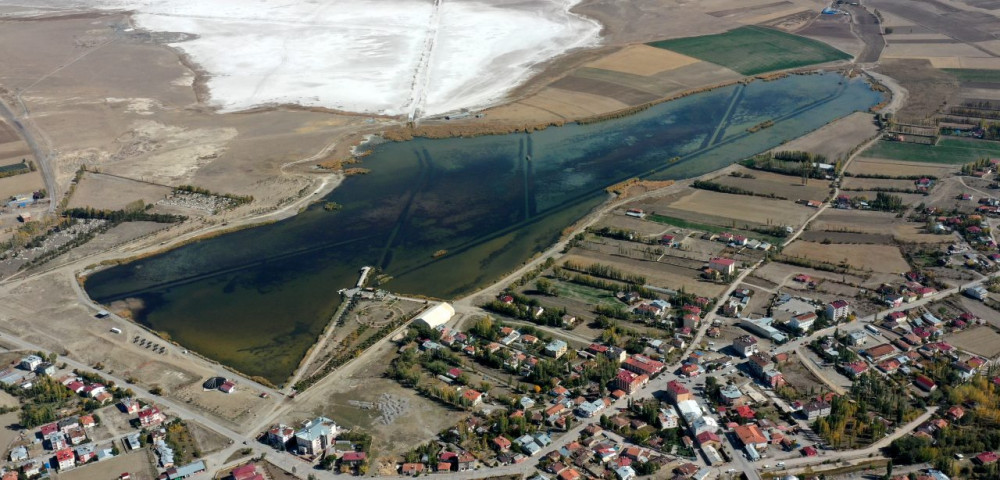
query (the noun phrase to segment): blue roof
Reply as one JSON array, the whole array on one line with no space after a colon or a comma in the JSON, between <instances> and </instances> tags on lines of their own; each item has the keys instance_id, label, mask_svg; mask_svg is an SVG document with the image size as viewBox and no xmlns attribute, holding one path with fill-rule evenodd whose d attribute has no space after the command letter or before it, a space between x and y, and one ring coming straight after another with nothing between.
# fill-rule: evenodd
<instances>
[{"instance_id":1,"label":"blue roof","mask_svg":"<svg viewBox=\"0 0 1000 480\"><path fill-rule=\"evenodd\" d=\"M169 477L173 479L176 478L185 478L207 469L203 461L200 460L195 462L176 468L174 474Z\"/></svg>"}]
</instances>

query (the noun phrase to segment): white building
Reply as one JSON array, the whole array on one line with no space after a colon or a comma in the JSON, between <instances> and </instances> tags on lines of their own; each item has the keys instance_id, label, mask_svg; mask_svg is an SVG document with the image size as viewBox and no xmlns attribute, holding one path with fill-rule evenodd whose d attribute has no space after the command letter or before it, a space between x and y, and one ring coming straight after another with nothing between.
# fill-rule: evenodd
<instances>
[{"instance_id":1,"label":"white building","mask_svg":"<svg viewBox=\"0 0 1000 480\"><path fill-rule=\"evenodd\" d=\"M420 314L415 318L413 323L422 325L428 328L433 329L448 322L455 314L454 308L448 303L443 302L429 308Z\"/></svg>"}]
</instances>

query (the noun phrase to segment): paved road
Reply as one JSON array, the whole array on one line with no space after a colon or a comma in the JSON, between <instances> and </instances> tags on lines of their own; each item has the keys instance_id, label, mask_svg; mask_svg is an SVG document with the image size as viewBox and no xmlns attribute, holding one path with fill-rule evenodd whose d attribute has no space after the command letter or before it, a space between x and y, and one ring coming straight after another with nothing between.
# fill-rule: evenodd
<instances>
[{"instance_id":1,"label":"paved road","mask_svg":"<svg viewBox=\"0 0 1000 480\"><path fill-rule=\"evenodd\" d=\"M43 177L49 202L48 212L54 212L58 203L58 199L61 198L52 170L50 154L42 150L39 146L31 132L5 103L0 99L0 116L15 129L25 141L32 153Z\"/></svg>"}]
</instances>

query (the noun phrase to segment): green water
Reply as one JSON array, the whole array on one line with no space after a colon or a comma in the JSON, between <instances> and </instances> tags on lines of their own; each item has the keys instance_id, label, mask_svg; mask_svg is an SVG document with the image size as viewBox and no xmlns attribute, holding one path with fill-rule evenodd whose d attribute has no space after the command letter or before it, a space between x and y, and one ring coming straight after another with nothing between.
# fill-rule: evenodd
<instances>
[{"instance_id":1,"label":"green water","mask_svg":"<svg viewBox=\"0 0 1000 480\"><path fill-rule=\"evenodd\" d=\"M321 203L286 221L191 244L160 255L95 273L85 284L90 296L102 304L133 297L144 305L133 313L136 320L215 360L280 384L288 377L341 301L336 290L354 285L360 266L377 265L394 278L387 287L394 292L453 298L490 283L556 241L561 231L606 199L602 188L631 177L683 178L706 173L809 132L833 120L878 103L879 95L864 82L829 73L732 86L664 103L630 117L589 125L570 125L534 133L389 143L377 146L363 163L372 173L349 178L325 199L343 205L342 211L326 212ZM775 126L749 135L745 128L770 119ZM448 251L444 257L432 258L439 249Z\"/></svg>"}]
</instances>

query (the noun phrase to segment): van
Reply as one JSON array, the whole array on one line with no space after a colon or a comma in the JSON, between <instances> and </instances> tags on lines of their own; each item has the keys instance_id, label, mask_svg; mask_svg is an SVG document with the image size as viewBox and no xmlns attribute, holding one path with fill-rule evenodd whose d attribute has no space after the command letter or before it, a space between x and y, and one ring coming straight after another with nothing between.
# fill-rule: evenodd
<instances>
[{"instance_id":1,"label":"van","mask_svg":"<svg viewBox=\"0 0 1000 480\"><path fill-rule=\"evenodd\" d=\"M110 329L111 332L117 334L121 334L122 332L122 330L116 327L114 327Z\"/></svg>"}]
</instances>

